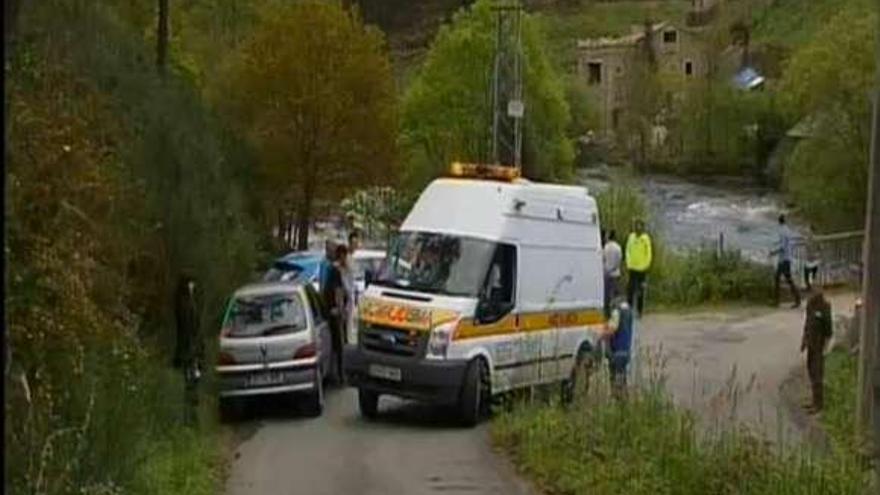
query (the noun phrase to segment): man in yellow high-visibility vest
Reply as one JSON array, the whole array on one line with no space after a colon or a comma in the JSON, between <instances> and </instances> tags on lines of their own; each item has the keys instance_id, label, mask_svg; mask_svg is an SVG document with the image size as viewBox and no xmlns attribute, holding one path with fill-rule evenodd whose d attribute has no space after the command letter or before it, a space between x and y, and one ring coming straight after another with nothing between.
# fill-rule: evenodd
<instances>
[{"instance_id":1,"label":"man in yellow high-visibility vest","mask_svg":"<svg viewBox=\"0 0 880 495\"><path fill-rule=\"evenodd\" d=\"M641 316L644 305L644 292L646 275L652 264L652 245L650 236L645 231L644 221L637 219L634 224L634 231L630 233L626 243L625 255L629 278L627 297L630 306L637 309L637 314Z\"/></svg>"}]
</instances>

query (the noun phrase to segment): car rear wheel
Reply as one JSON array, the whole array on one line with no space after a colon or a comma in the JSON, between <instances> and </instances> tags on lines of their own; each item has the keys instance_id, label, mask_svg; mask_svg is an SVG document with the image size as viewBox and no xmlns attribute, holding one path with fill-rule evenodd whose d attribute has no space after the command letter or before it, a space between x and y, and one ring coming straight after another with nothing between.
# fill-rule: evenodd
<instances>
[{"instance_id":1,"label":"car rear wheel","mask_svg":"<svg viewBox=\"0 0 880 495\"><path fill-rule=\"evenodd\" d=\"M312 391L308 395L305 405L305 413L310 417L319 417L323 413L324 405L323 374L320 368L316 370Z\"/></svg>"},{"instance_id":2,"label":"car rear wheel","mask_svg":"<svg viewBox=\"0 0 880 495\"><path fill-rule=\"evenodd\" d=\"M237 421L243 414L244 410L244 404L242 399L234 397L219 398L219 413L221 422L230 423Z\"/></svg>"},{"instance_id":3,"label":"car rear wheel","mask_svg":"<svg viewBox=\"0 0 880 495\"><path fill-rule=\"evenodd\" d=\"M361 388L358 388L358 398L359 408L362 416L368 419L375 419L378 414L378 403L379 395L375 392Z\"/></svg>"},{"instance_id":4,"label":"car rear wheel","mask_svg":"<svg viewBox=\"0 0 880 495\"><path fill-rule=\"evenodd\" d=\"M472 361L467 367L459 401L459 415L463 424L467 426L474 426L488 416L491 394L488 368L484 360L479 358Z\"/></svg>"}]
</instances>

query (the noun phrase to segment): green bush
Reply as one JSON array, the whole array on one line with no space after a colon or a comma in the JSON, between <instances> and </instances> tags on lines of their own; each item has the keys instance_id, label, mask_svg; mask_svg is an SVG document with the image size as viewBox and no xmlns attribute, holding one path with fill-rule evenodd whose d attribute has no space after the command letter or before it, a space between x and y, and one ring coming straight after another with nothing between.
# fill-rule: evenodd
<instances>
[{"instance_id":1,"label":"green bush","mask_svg":"<svg viewBox=\"0 0 880 495\"><path fill-rule=\"evenodd\" d=\"M721 253L709 248L691 250L685 254L667 253L659 265L658 274L651 283L650 296L660 304L678 306L739 301L745 302L766 303L772 300L774 274L771 267L757 264L742 257L738 251L726 251Z\"/></svg>"}]
</instances>

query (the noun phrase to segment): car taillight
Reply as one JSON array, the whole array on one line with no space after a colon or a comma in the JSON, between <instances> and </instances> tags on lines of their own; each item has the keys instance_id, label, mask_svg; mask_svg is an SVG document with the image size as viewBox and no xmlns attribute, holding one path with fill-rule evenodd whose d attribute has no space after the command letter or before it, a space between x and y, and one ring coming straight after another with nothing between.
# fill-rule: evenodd
<instances>
[{"instance_id":1,"label":"car taillight","mask_svg":"<svg viewBox=\"0 0 880 495\"><path fill-rule=\"evenodd\" d=\"M221 351L218 356L218 365L232 365L236 364L235 358L230 354L226 352Z\"/></svg>"},{"instance_id":2,"label":"car taillight","mask_svg":"<svg viewBox=\"0 0 880 495\"><path fill-rule=\"evenodd\" d=\"M315 343L310 343L301 347L296 351L294 355L294 359L298 359L314 357L317 353L317 349Z\"/></svg>"}]
</instances>

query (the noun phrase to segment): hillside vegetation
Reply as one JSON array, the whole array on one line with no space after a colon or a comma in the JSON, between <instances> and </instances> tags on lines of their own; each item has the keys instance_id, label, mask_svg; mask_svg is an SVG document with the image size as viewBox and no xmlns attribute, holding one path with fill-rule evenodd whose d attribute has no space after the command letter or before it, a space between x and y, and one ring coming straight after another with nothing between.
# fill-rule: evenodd
<instances>
[{"instance_id":1,"label":"hillside vegetation","mask_svg":"<svg viewBox=\"0 0 880 495\"><path fill-rule=\"evenodd\" d=\"M393 86L380 32L366 34L361 21L338 5L267 0L245 4L232 0L191 3L170 2L171 33L164 65L156 55L156 16L154 0L48 0L6 3L7 18L5 71L6 255L8 268L6 280L5 488L8 493L75 494L217 494L223 453L218 434L213 382L214 346L225 300L236 287L250 280L282 246L270 237L276 216L294 208L311 220L316 211L276 191L300 191L305 170L313 174L323 171L302 160L295 140L277 131L276 122L296 122L312 130L309 150L319 160L334 160L338 149L328 143L344 142L351 160L374 159L388 168L370 177L358 177L358 185L393 180L394 114ZM277 73L278 80L248 76L249 63L229 63L228 51L256 57L264 68L273 49L308 50L308 44L264 43L280 32L315 36L318 28L335 33L335 50L315 63L335 62L334 56L357 44L351 53L371 64L365 72L354 61L344 70L326 71L316 85L315 71ZM186 425L182 372L172 367L176 330L173 294L184 272L197 280L196 305L205 355L200 421ZM279 108L258 98L270 93L261 83L299 93L311 105L328 104L314 94L330 87L339 106L332 127L301 108ZM350 191L353 167L338 159L341 165L311 199L332 204ZM233 107L232 90L251 97L247 122ZM353 101L354 93L371 99L386 114ZM343 136L329 133L351 130L340 122L370 122ZM281 57L296 69L304 67L296 53ZM372 121L345 109L373 109ZM242 86L218 86L219 75ZM297 24L310 16L320 17L323 23ZM235 50L243 40L252 40L251 50ZM263 139L266 127L280 139ZM372 153L378 141L384 153Z\"/></svg>"}]
</instances>

